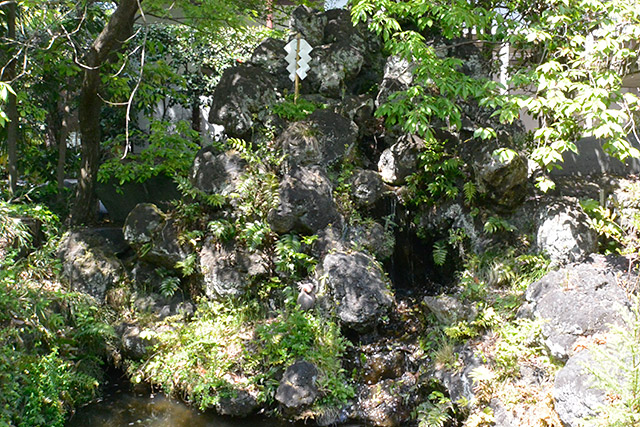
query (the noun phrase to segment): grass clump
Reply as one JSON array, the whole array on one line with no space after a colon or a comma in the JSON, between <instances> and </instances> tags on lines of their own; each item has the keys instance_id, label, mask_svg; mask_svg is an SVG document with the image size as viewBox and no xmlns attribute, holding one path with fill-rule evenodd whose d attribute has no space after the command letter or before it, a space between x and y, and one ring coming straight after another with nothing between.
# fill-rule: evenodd
<instances>
[{"instance_id":1,"label":"grass clump","mask_svg":"<svg viewBox=\"0 0 640 427\"><path fill-rule=\"evenodd\" d=\"M254 396L259 404L273 404L279 378L287 367L297 360L304 359L315 364L319 371L318 386L322 397L315 403L318 408L337 405L354 396L354 390L341 366L341 358L347 345L336 323L309 312L305 313L295 310L281 310L276 317L268 318L254 306L210 301L201 299L195 317L188 323L177 322L156 336L158 340L153 356L143 364L131 367L135 372L133 379L139 381L148 381L159 386L167 393L180 396L203 410L215 406L221 398L232 395L236 390L245 390Z\"/></svg>"}]
</instances>

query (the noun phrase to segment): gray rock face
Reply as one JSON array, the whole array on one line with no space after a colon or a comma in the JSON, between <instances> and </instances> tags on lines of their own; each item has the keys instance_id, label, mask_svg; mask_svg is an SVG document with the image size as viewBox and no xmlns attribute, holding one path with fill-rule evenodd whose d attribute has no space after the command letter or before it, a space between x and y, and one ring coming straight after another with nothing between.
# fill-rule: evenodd
<instances>
[{"instance_id":1,"label":"gray rock face","mask_svg":"<svg viewBox=\"0 0 640 427\"><path fill-rule=\"evenodd\" d=\"M225 153L217 154L211 145L200 150L195 157L190 173L190 177L191 181L195 187L209 194L221 194L226 196L235 191L237 185L240 177L245 171L246 163L237 153L230 151Z\"/></svg>"},{"instance_id":2,"label":"gray rock face","mask_svg":"<svg viewBox=\"0 0 640 427\"><path fill-rule=\"evenodd\" d=\"M372 206L383 197L386 190L384 183L381 177L377 172L370 170L358 170L354 175L351 181L351 193L358 207L367 208Z\"/></svg>"},{"instance_id":3,"label":"gray rock face","mask_svg":"<svg viewBox=\"0 0 640 427\"><path fill-rule=\"evenodd\" d=\"M341 222L341 217L338 212L332 196L332 185L322 169L318 167L301 167L293 170L282 179L279 189L280 203L278 207L270 212L268 220L271 227L276 233L285 233L294 230L304 234L312 234L332 223Z\"/></svg>"},{"instance_id":4,"label":"gray rock face","mask_svg":"<svg viewBox=\"0 0 640 427\"><path fill-rule=\"evenodd\" d=\"M350 120L329 110L317 110L306 120L291 124L278 139L278 143L286 156L286 161L290 169L299 166L317 165L330 166L342 159L345 154L352 149L355 144L358 130L356 125Z\"/></svg>"},{"instance_id":5,"label":"gray rock face","mask_svg":"<svg viewBox=\"0 0 640 427\"><path fill-rule=\"evenodd\" d=\"M138 253L141 259L155 265L163 266L169 268L175 268L176 263L185 260L190 253L188 249L180 245L178 241L178 228L174 220L167 218L155 205L146 203L137 205L128 216L123 229L125 239Z\"/></svg>"},{"instance_id":6,"label":"gray rock face","mask_svg":"<svg viewBox=\"0 0 640 427\"><path fill-rule=\"evenodd\" d=\"M72 290L85 293L93 297L100 303L104 303L107 291L121 283L125 279L126 275L123 267L119 260L113 255L113 249L109 244L107 240L89 230L73 230L64 235L58 248L58 256L63 262L62 276L68 281Z\"/></svg>"},{"instance_id":7,"label":"gray rock face","mask_svg":"<svg viewBox=\"0 0 640 427\"><path fill-rule=\"evenodd\" d=\"M430 296L426 296L423 298L423 302L429 311L435 315L439 322L449 325L461 320L473 321L477 315L477 311L473 305L465 306L456 298L446 295L440 295L436 297Z\"/></svg>"},{"instance_id":8,"label":"gray rock face","mask_svg":"<svg viewBox=\"0 0 640 427\"><path fill-rule=\"evenodd\" d=\"M208 122L223 125L228 136L243 138L250 138L255 124L255 117L259 120L264 119L267 112L264 106L274 104L279 99L275 87L277 86L272 76L265 70L257 66L243 65L225 70L218 85L215 90L209 116Z\"/></svg>"},{"instance_id":9,"label":"gray rock face","mask_svg":"<svg viewBox=\"0 0 640 427\"><path fill-rule=\"evenodd\" d=\"M282 405L286 412L298 410L313 403L317 397L319 393L316 382L318 374L317 368L311 363L303 360L296 362L292 365L288 367L283 376L276 392L276 400Z\"/></svg>"},{"instance_id":10,"label":"gray rock face","mask_svg":"<svg viewBox=\"0 0 640 427\"><path fill-rule=\"evenodd\" d=\"M477 184L479 192L487 194L490 200L494 203L502 207L510 209L514 208L521 203L526 195L526 188L528 176L527 162L526 157L512 150L503 150L497 149L488 154L481 162L477 162L473 164Z\"/></svg>"},{"instance_id":11,"label":"gray rock face","mask_svg":"<svg viewBox=\"0 0 640 427\"><path fill-rule=\"evenodd\" d=\"M365 251L373 255L379 260L384 261L392 256L395 244L395 239L393 233L386 231L383 226L375 222L351 226L339 227L330 226L318 232L318 238L312 248L312 254L318 258L322 258L331 251L340 251L344 252L352 250Z\"/></svg>"},{"instance_id":12,"label":"gray rock face","mask_svg":"<svg viewBox=\"0 0 640 427\"><path fill-rule=\"evenodd\" d=\"M349 253L337 252L326 256L322 265L322 274L326 277L325 282L327 287L331 292L336 309L336 313L343 325L359 331L364 331L375 326L392 305L393 297L384 279L383 273L370 257L360 252Z\"/></svg>"},{"instance_id":13,"label":"gray rock face","mask_svg":"<svg viewBox=\"0 0 640 427\"><path fill-rule=\"evenodd\" d=\"M258 404L256 398L245 390L234 390L233 395L220 398L216 406L216 410L219 414L234 417L246 417L256 412L258 408Z\"/></svg>"},{"instance_id":14,"label":"gray rock face","mask_svg":"<svg viewBox=\"0 0 640 427\"><path fill-rule=\"evenodd\" d=\"M472 377L472 372L483 364L480 358L474 354L474 350L468 345L465 345L457 350L458 358L462 365L461 369L452 370L444 368L438 368L434 371L433 376L435 378L447 388L451 400L455 402L462 398L472 401L475 397L474 388L474 381Z\"/></svg>"},{"instance_id":15,"label":"gray rock face","mask_svg":"<svg viewBox=\"0 0 640 427\"><path fill-rule=\"evenodd\" d=\"M290 28L295 32L301 33L302 38L306 40L311 46L317 46L323 44L325 26L327 22L327 18L325 14L312 9L307 6L302 5L295 8L291 14Z\"/></svg>"},{"instance_id":16,"label":"gray rock face","mask_svg":"<svg viewBox=\"0 0 640 427\"><path fill-rule=\"evenodd\" d=\"M390 95L395 92L405 90L413 83L413 76L412 71L415 66L408 61L397 56L390 56L387 61L384 67L384 72L383 79L379 87L379 91L375 101L376 108L387 102Z\"/></svg>"},{"instance_id":17,"label":"gray rock face","mask_svg":"<svg viewBox=\"0 0 640 427\"><path fill-rule=\"evenodd\" d=\"M558 265L580 261L597 249L597 237L594 231L588 226L588 218L575 199L561 199L553 201L539 211L538 217L537 246L539 250L546 253L550 258L553 264Z\"/></svg>"},{"instance_id":18,"label":"gray rock face","mask_svg":"<svg viewBox=\"0 0 640 427\"><path fill-rule=\"evenodd\" d=\"M358 418L369 424L376 426L385 427L402 426L409 422L411 415L412 406L406 396L416 397L416 380L414 376L406 372L403 376L397 379L389 379L381 381L373 385L361 387L358 393L356 406Z\"/></svg>"},{"instance_id":19,"label":"gray rock face","mask_svg":"<svg viewBox=\"0 0 640 427\"><path fill-rule=\"evenodd\" d=\"M357 77L364 63L365 57L363 46L353 44L348 41L341 41L326 45L320 46L313 50L307 84L313 92L316 92L328 97L339 98L347 88L347 82L352 80Z\"/></svg>"},{"instance_id":20,"label":"gray rock face","mask_svg":"<svg viewBox=\"0 0 640 427\"><path fill-rule=\"evenodd\" d=\"M151 242L156 234L160 231L165 221L165 215L156 205L149 203L141 203L136 206L129 214L123 228L124 239L134 248L139 248L140 246Z\"/></svg>"},{"instance_id":21,"label":"gray rock face","mask_svg":"<svg viewBox=\"0 0 640 427\"><path fill-rule=\"evenodd\" d=\"M250 254L232 244L220 245L209 239L204 244L200 252L200 266L203 276L206 294L208 298L215 299L230 297L238 297L244 294L251 278L266 273L266 268L262 259L258 254Z\"/></svg>"},{"instance_id":22,"label":"gray rock face","mask_svg":"<svg viewBox=\"0 0 640 427\"><path fill-rule=\"evenodd\" d=\"M623 270L611 265L613 259L600 256L593 256L591 262L571 266L549 273L540 280L531 285L526 292L526 299L532 306L534 315L546 320L542 328L545 345L553 356L561 360L567 360L572 353L574 345L578 339L608 330L610 324L621 324L623 313L628 310L628 301L623 290L619 285L624 279Z\"/></svg>"},{"instance_id":23,"label":"gray rock face","mask_svg":"<svg viewBox=\"0 0 640 427\"><path fill-rule=\"evenodd\" d=\"M383 181L392 185L402 185L406 183L406 178L417 171L418 165L418 156L420 152L424 147L424 141L416 135L406 135L399 138L397 142L383 152L378 163L378 170Z\"/></svg>"},{"instance_id":24,"label":"gray rock face","mask_svg":"<svg viewBox=\"0 0 640 427\"><path fill-rule=\"evenodd\" d=\"M585 367L593 365L593 360L589 350L584 350L569 359L565 366L557 373L553 388L554 407L564 425L568 427L580 427L585 425L586 419L595 415L598 408L606 403L604 392L596 387L594 383L595 377Z\"/></svg>"},{"instance_id":25,"label":"gray rock face","mask_svg":"<svg viewBox=\"0 0 640 427\"><path fill-rule=\"evenodd\" d=\"M291 81L288 76L289 73L286 69L287 63L284 57L284 53L285 41L271 38L266 38L253 52L250 61L251 65L260 67L266 71L274 77L278 88L282 89L291 88Z\"/></svg>"}]
</instances>

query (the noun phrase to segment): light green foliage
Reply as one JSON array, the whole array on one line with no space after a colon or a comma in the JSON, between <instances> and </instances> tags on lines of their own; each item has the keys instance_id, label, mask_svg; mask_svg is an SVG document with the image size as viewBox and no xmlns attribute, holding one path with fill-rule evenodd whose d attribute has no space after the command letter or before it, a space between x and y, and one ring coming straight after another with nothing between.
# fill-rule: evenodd
<instances>
[{"instance_id":1,"label":"light green foliage","mask_svg":"<svg viewBox=\"0 0 640 427\"><path fill-rule=\"evenodd\" d=\"M299 121L304 119L307 117L317 109L324 108L324 105L311 102L303 98L298 99L297 103L294 103L292 97L288 96L286 99L275 104L270 107L272 112L282 118L291 121Z\"/></svg>"},{"instance_id":2,"label":"light green foliage","mask_svg":"<svg viewBox=\"0 0 640 427\"><path fill-rule=\"evenodd\" d=\"M43 221L47 240L38 248L34 248L29 238L22 239L21 250L26 248L27 256L16 257L16 253L3 256L0 271L0 379L0 425L49 425L62 426L71 408L87 402L97 394L101 373L101 366L107 344L114 334L108 324L108 312L85 295L61 291L57 280L61 266L55 255L58 221L55 215L40 206L12 205L1 202L1 224L16 215L23 218L30 214ZM12 228L1 228L0 241L11 239Z\"/></svg>"},{"instance_id":3,"label":"light green foliage","mask_svg":"<svg viewBox=\"0 0 640 427\"><path fill-rule=\"evenodd\" d=\"M411 203L418 205L425 203L428 204L436 204L441 198L454 199L458 195L460 183L464 177L462 171L464 163L459 156L452 154L446 152L444 148L445 142L433 140L431 143L428 143L425 149L420 155L419 161L420 171L408 178L408 185L412 194Z\"/></svg>"},{"instance_id":4,"label":"light green foliage","mask_svg":"<svg viewBox=\"0 0 640 427\"><path fill-rule=\"evenodd\" d=\"M605 391L607 404L597 408L597 414L587 425L613 427L634 426L640 424L640 345L640 304L638 298L636 297L630 314L625 315L625 326L617 326L613 327L604 346L595 346L590 349L594 362L584 367L595 377L594 386Z\"/></svg>"},{"instance_id":5,"label":"light green foliage","mask_svg":"<svg viewBox=\"0 0 640 427\"><path fill-rule=\"evenodd\" d=\"M296 277L306 276L314 271L316 266L317 260L309 255L305 254L302 250L302 244L309 245L318 237L316 236L303 237L301 241L295 234L285 234L279 238L275 245L275 252L277 256L276 263L276 270Z\"/></svg>"},{"instance_id":6,"label":"light green foliage","mask_svg":"<svg viewBox=\"0 0 640 427\"><path fill-rule=\"evenodd\" d=\"M428 400L420 405L416 410L418 422L418 427L443 427L454 420L454 416L456 413L456 407L452 401L440 391L433 391L429 396Z\"/></svg>"},{"instance_id":7,"label":"light green foliage","mask_svg":"<svg viewBox=\"0 0 640 427\"><path fill-rule=\"evenodd\" d=\"M143 182L152 177L163 174L171 178L176 177L186 177L200 146L196 143L199 139L198 133L192 130L189 123L182 121L170 124L168 122L154 121L151 125L151 131L149 135L134 133L134 137L139 136L148 141L149 145L138 154L129 154L126 159L122 159L123 136L116 138L112 143L112 157L101 165L98 177L99 181L106 182L113 178L121 185L127 182Z\"/></svg>"},{"instance_id":8,"label":"light green foliage","mask_svg":"<svg viewBox=\"0 0 640 427\"><path fill-rule=\"evenodd\" d=\"M9 93L13 93L15 96L15 93L9 84L5 82L0 81L0 107L4 106L4 103L8 100ZM4 127L9 120L5 112L0 108L0 128Z\"/></svg>"},{"instance_id":9,"label":"light green foliage","mask_svg":"<svg viewBox=\"0 0 640 427\"><path fill-rule=\"evenodd\" d=\"M619 252L625 250L626 246L632 243L623 229L616 221L616 215L611 209L601 206L597 200L589 199L580 200L580 204L585 213L589 216L589 224L601 237L604 241L599 242L601 247L606 253ZM636 247L630 247L631 251Z\"/></svg>"},{"instance_id":10,"label":"light green foliage","mask_svg":"<svg viewBox=\"0 0 640 427\"><path fill-rule=\"evenodd\" d=\"M346 348L346 341L340 334L338 324L311 313L303 313L299 311L281 312L274 318L267 320L252 308L251 304L236 306L203 300L198 303L197 315L191 322L175 324L175 329L159 334L159 342L151 359L138 367L134 377L138 380L148 380L163 387L167 393L184 391L187 399L203 409L210 407L222 396L229 394L234 388L241 387L254 391L260 403L272 402L278 385L278 373L297 360L304 359L315 364L319 371L318 384L321 395L317 407L335 406L354 396L354 390L341 367L340 359ZM236 385L229 382L228 372L232 372L239 381Z\"/></svg>"},{"instance_id":11,"label":"light green foliage","mask_svg":"<svg viewBox=\"0 0 640 427\"><path fill-rule=\"evenodd\" d=\"M533 159L549 171L562 160L562 153L568 150L576 151L576 141L583 136L592 135L603 140L605 150L621 159L640 155L637 149L631 146L626 137L633 130L640 105L638 95L622 90L623 77L634 72L638 58L637 40L640 36L640 5L637 0L608 1L604 0L553 1L528 5L515 1L475 3L413 0L400 2L385 0L355 0L352 5L353 22L367 22L370 28L382 37L389 52L401 56L413 64L414 82L408 89L391 96L388 103L378 108L378 113L385 116L389 124L400 124L405 130L423 135L428 146L434 142L432 127L437 123L446 128L460 129L461 102L477 101L480 105L494 110L493 116L502 123L511 123L523 109L540 121L541 126L534 134ZM431 43L430 36L441 36L452 45L481 44L490 58L497 59L499 48L509 42L513 57L521 58L511 67L508 89L496 82L469 77L460 71L461 60L445 56L446 43ZM476 129L475 137L483 139L495 138L495 130L491 128ZM539 180L540 188L548 189L553 187L547 178Z\"/></svg>"},{"instance_id":12,"label":"light green foliage","mask_svg":"<svg viewBox=\"0 0 640 427\"><path fill-rule=\"evenodd\" d=\"M511 232L515 230L515 229L508 221L503 218L495 216L490 216L487 220L484 225L484 231L489 234L494 234L498 232Z\"/></svg>"}]
</instances>

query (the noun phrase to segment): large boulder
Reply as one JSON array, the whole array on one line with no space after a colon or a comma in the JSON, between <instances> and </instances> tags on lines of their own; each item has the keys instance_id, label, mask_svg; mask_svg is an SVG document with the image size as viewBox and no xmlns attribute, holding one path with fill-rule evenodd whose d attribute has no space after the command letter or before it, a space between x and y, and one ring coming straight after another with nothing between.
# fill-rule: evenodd
<instances>
[{"instance_id":1,"label":"large boulder","mask_svg":"<svg viewBox=\"0 0 640 427\"><path fill-rule=\"evenodd\" d=\"M406 183L406 177L418 171L418 157L420 152L425 148L424 141L416 135L405 135L399 138L397 142L383 152L378 163L378 169L383 181L392 185L402 185Z\"/></svg>"},{"instance_id":2,"label":"large boulder","mask_svg":"<svg viewBox=\"0 0 640 427\"><path fill-rule=\"evenodd\" d=\"M573 199L565 199L555 199L540 209L538 213L537 247L539 251L546 253L554 265L559 265L571 262L579 262L595 251L597 247L597 235L589 225L589 220L577 201Z\"/></svg>"},{"instance_id":3,"label":"large boulder","mask_svg":"<svg viewBox=\"0 0 640 427\"><path fill-rule=\"evenodd\" d=\"M299 32L303 38L313 47L323 44L325 27L327 22L327 18L325 14L307 6L301 5L294 9L291 14L290 29L295 32Z\"/></svg>"},{"instance_id":4,"label":"large boulder","mask_svg":"<svg viewBox=\"0 0 640 427\"><path fill-rule=\"evenodd\" d=\"M154 205L149 203L144 203L136 206L127 217L123 230L125 239L138 254L141 259L151 264L174 269L177 263L185 260L191 253L191 249L179 243L179 229L177 223L166 215Z\"/></svg>"},{"instance_id":5,"label":"large boulder","mask_svg":"<svg viewBox=\"0 0 640 427\"><path fill-rule=\"evenodd\" d=\"M313 234L330 224L340 222L341 218L332 196L332 186L324 171L319 167L300 167L293 170L282 178L279 189L279 206L270 212L268 217L271 228L278 233L286 233L293 230L303 234Z\"/></svg>"},{"instance_id":6,"label":"large boulder","mask_svg":"<svg viewBox=\"0 0 640 427\"><path fill-rule=\"evenodd\" d=\"M542 330L545 345L555 358L565 361L570 357L578 340L609 329L611 324L622 324L624 312L628 312L629 303L622 286L626 281L634 282L638 278L628 276L624 269L625 259L593 255L587 262L570 266L547 274L543 278L529 286L525 294L526 300L530 304L527 308L537 317L545 320Z\"/></svg>"},{"instance_id":7,"label":"large boulder","mask_svg":"<svg viewBox=\"0 0 640 427\"><path fill-rule=\"evenodd\" d=\"M347 40L317 47L312 52L312 58L310 62L310 69L308 77L305 81L305 87L309 87L308 91L316 92L328 97L339 98L348 90L348 83L355 79L360 72L365 60L365 53L362 45L356 45L351 43Z\"/></svg>"},{"instance_id":8,"label":"large boulder","mask_svg":"<svg viewBox=\"0 0 640 427\"><path fill-rule=\"evenodd\" d=\"M286 42L282 40L271 38L267 38L256 47L252 53L249 64L260 67L266 71L275 78L275 82L280 90L291 89L292 83L288 76L287 65L284 55L284 49Z\"/></svg>"},{"instance_id":9,"label":"large boulder","mask_svg":"<svg viewBox=\"0 0 640 427\"><path fill-rule=\"evenodd\" d=\"M291 124L278 139L278 143L286 156L286 161L289 167L315 165L330 166L340 161L354 147L358 131L357 126L350 120L329 110L316 110L308 119Z\"/></svg>"},{"instance_id":10,"label":"large boulder","mask_svg":"<svg viewBox=\"0 0 640 427\"><path fill-rule=\"evenodd\" d=\"M267 110L265 106L274 104L278 100L277 85L273 77L261 67L249 65L243 65L226 69L223 74L220 81L215 90L209 115L209 122L223 125L227 134L232 137L245 138L250 138L255 130L254 127L266 118Z\"/></svg>"},{"instance_id":11,"label":"large boulder","mask_svg":"<svg viewBox=\"0 0 640 427\"><path fill-rule=\"evenodd\" d=\"M359 170L354 173L350 183L351 194L357 206L361 208L369 208L375 205L380 200L381 200L387 190L380 174L372 170Z\"/></svg>"},{"instance_id":12,"label":"large boulder","mask_svg":"<svg viewBox=\"0 0 640 427\"><path fill-rule=\"evenodd\" d=\"M486 195L493 204L503 208L510 209L517 207L525 198L528 175L527 160L525 156L511 149L503 148L499 148L487 153L482 157L480 161L474 162L473 167L479 192Z\"/></svg>"},{"instance_id":13,"label":"large boulder","mask_svg":"<svg viewBox=\"0 0 640 427\"><path fill-rule=\"evenodd\" d=\"M326 287L331 296L338 317L343 325L358 331L365 331L374 327L388 311L393 303L392 293L381 269L372 258L361 252L348 253L344 252L335 252L327 255L323 260L321 272Z\"/></svg>"},{"instance_id":14,"label":"large boulder","mask_svg":"<svg viewBox=\"0 0 640 427\"><path fill-rule=\"evenodd\" d=\"M314 364L303 360L296 362L287 368L283 376L277 389L275 398L282 406L286 413L296 412L305 407L309 406L315 401L319 394L318 385L317 387L318 371Z\"/></svg>"},{"instance_id":15,"label":"large boulder","mask_svg":"<svg viewBox=\"0 0 640 427\"><path fill-rule=\"evenodd\" d=\"M149 178L142 182L126 182L120 185L117 179L113 178L106 182L98 182L96 188L96 194L106 209L109 219L116 224L123 224L131 210L138 204L143 203L151 203L162 206L168 205L171 200L178 199L182 196L173 179L164 174L160 174Z\"/></svg>"},{"instance_id":16,"label":"large boulder","mask_svg":"<svg viewBox=\"0 0 640 427\"><path fill-rule=\"evenodd\" d=\"M220 244L211 239L207 239L200 251L200 267L203 277L205 288L205 294L212 299L217 299L231 297L238 297L244 294L252 278L266 273L266 267L263 259L258 253L250 253L232 244Z\"/></svg>"},{"instance_id":17,"label":"large boulder","mask_svg":"<svg viewBox=\"0 0 640 427\"><path fill-rule=\"evenodd\" d=\"M93 297L100 303L104 303L107 291L121 284L126 278L126 274L121 263L114 254L114 248L106 239L90 230L73 230L66 233L61 240L58 249L58 256L61 260L63 265L62 275L68 282L71 290L85 293Z\"/></svg>"},{"instance_id":18,"label":"large boulder","mask_svg":"<svg viewBox=\"0 0 640 427\"><path fill-rule=\"evenodd\" d=\"M209 194L219 194L227 196L236 190L237 185L241 176L245 172L246 163L236 152L230 151L223 153L217 153L214 147L208 146L200 150L195 157L190 173L190 177L191 181L195 187Z\"/></svg>"}]
</instances>

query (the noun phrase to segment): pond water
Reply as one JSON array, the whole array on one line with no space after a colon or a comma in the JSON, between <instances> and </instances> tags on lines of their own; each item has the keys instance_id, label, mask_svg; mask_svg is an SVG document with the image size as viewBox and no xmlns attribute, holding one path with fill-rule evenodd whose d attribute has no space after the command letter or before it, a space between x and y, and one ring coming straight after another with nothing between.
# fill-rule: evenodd
<instances>
[{"instance_id":1,"label":"pond water","mask_svg":"<svg viewBox=\"0 0 640 427\"><path fill-rule=\"evenodd\" d=\"M212 411L202 412L188 406L182 402L167 397L160 393L138 392L132 391L130 385L125 382L112 381L99 401L87 405L78 409L75 415L67 422L66 427L118 427L122 426L163 427L293 427L305 424L292 424L263 417L235 418L219 416ZM357 426L353 424L348 426Z\"/></svg>"}]
</instances>

